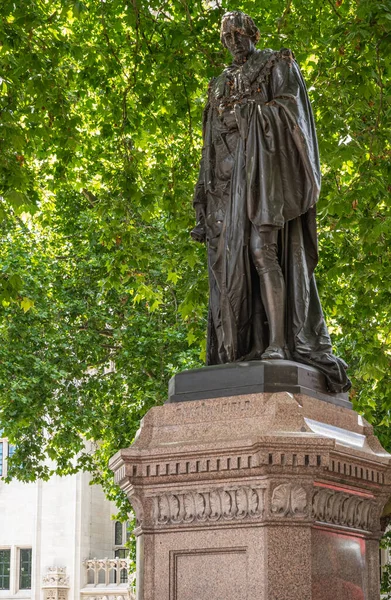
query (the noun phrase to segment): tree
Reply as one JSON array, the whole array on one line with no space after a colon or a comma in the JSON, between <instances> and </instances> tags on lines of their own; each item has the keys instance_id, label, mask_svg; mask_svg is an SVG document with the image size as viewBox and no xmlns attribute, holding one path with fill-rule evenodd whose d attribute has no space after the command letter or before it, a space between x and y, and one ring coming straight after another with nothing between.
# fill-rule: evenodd
<instances>
[{"instance_id":1,"label":"tree","mask_svg":"<svg viewBox=\"0 0 391 600\"><path fill-rule=\"evenodd\" d=\"M219 21L224 11L238 8L251 14L261 29L261 47L291 47L305 74L316 116L323 172L323 186L319 207L320 264L316 276L336 352L350 364L355 407L375 425L383 443L391 449L390 424L391 289L389 280L391 233L390 182L390 62L391 0L271 0L267 3L193 0L63 1L17 3L5 0L0 9L1 68L0 111L1 276L0 426L18 448L10 461L9 476L27 480L86 468L115 495L106 461L118 448L130 445L141 417L150 406L165 401L168 378L177 371L201 365L204 358L207 302L205 250L190 241L188 233L194 223L191 200L200 154L202 113L209 78L217 74L228 59L219 42ZM93 453L83 451L85 438L97 445Z\"/></svg>"}]
</instances>

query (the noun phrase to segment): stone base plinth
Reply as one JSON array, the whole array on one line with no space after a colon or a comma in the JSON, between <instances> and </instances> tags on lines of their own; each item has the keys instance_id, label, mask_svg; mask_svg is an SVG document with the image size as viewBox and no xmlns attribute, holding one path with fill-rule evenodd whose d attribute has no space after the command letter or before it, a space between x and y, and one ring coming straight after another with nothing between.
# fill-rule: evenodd
<instances>
[{"instance_id":1,"label":"stone base plinth","mask_svg":"<svg viewBox=\"0 0 391 600\"><path fill-rule=\"evenodd\" d=\"M383 450L368 424L350 409L300 394L279 392L250 394L173 403L151 409L144 418L136 440L130 448L122 450L113 457L110 464L117 482L128 495L136 513L138 553L137 599L145 600L379 600L378 544L382 510L391 493L390 456Z\"/></svg>"},{"instance_id":2,"label":"stone base plinth","mask_svg":"<svg viewBox=\"0 0 391 600\"><path fill-rule=\"evenodd\" d=\"M182 371L173 376L169 382L168 403L207 399L262 393L273 393L285 391L295 394L302 394L347 408L353 408L347 393L334 394L329 392L325 376L316 368L296 362L285 360L260 360L256 361L229 363Z\"/></svg>"}]
</instances>

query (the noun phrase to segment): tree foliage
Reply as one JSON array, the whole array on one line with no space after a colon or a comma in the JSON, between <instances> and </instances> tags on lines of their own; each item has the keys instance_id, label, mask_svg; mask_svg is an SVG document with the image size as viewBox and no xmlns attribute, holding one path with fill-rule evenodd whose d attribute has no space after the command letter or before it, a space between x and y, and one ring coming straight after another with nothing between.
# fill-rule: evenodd
<instances>
[{"instance_id":1,"label":"tree foliage","mask_svg":"<svg viewBox=\"0 0 391 600\"><path fill-rule=\"evenodd\" d=\"M390 449L391 279L390 127L391 117L391 0L284 0L207 2L200 0L33 0L26 2L3 0L0 10L0 239L0 426L18 448L10 461L9 475L26 480L87 468L114 494L106 461L115 451L131 443L141 417L150 406L165 401L169 376L180 370L201 365L204 358L207 302L206 253L188 237L194 221L191 200L200 155L202 111L209 79L219 73L229 59L219 42L219 20L226 10L241 9L251 14L261 30L260 47L291 47L305 75L315 113L324 176L318 218L321 259L317 275L323 306L337 353L348 361L353 382L352 398L357 409L376 426L384 444ZM93 441L95 452L84 450L85 439Z\"/></svg>"}]
</instances>

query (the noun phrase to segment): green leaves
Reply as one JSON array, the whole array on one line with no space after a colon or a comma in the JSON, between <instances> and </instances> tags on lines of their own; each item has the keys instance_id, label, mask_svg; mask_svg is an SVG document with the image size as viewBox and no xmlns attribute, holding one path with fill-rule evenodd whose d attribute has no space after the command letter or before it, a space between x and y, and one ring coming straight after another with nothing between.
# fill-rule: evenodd
<instances>
[{"instance_id":1,"label":"green leaves","mask_svg":"<svg viewBox=\"0 0 391 600\"><path fill-rule=\"evenodd\" d=\"M20 303L21 308L22 308L25 313L29 311L34 305L34 301L24 296Z\"/></svg>"},{"instance_id":2,"label":"green leaves","mask_svg":"<svg viewBox=\"0 0 391 600\"><path fill-rule=\"evenodd\" d=\"M88 468L126 512L128 505L113 486L106 460L119 448L130 445L144 411L166 399L168 381L174 372L201 365L204 359L208 292L205 248L189 241L194 219L191 203L201 150L201 123L208 82L229 59L219 42L219 19L225 10L242 9L251 14L261 29L260 47L291 47L304 72L314 107L323 171L323 186L318 209L320 260L317 275L322 301L337 353L349 362L355 405L377 428L383 443L390 449L389 418L391 290L389 274L391 265L390 69L391 1L326 3L320 0L270 1L260 6L252 0L211 5L197 1L139 1L126 4L119 0L16 3L4 0L0 9L0 305L0 426L18 446L9 473L25 480Z\"/></svg>"}]
</instances>

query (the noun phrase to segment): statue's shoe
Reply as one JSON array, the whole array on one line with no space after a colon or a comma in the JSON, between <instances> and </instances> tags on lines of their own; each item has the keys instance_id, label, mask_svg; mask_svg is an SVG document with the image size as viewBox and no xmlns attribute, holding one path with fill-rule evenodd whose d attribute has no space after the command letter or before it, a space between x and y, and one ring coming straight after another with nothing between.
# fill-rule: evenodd
<instances>
[{"instance_id":1,"label":"statue's shoe","mask_svg":"<svg viewBox=\"0 0 391 600\"><path fill-rule=\"evenodd\" d=\"M278 359L282 360L286 359L286 354L283 348L279 347L280 346L270 345L261 356L261 360L278 360Z\"/></svg>"}]
</instances>

